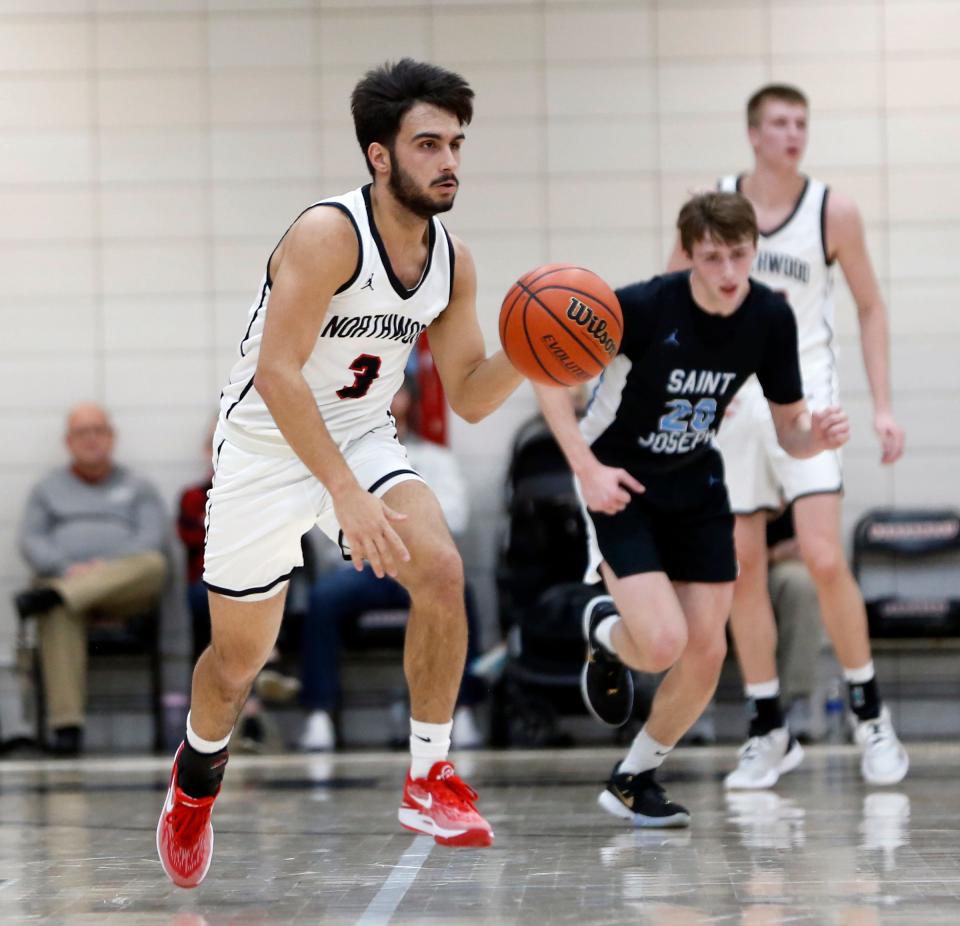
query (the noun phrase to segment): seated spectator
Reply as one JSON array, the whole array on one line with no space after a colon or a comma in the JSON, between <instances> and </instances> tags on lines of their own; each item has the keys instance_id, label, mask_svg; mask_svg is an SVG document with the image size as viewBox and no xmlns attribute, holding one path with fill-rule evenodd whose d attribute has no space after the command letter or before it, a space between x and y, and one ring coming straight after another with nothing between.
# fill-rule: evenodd
<instances>
[{"instance_id":1,"label":"seated spectator","mask_svg":"<svg viewBox=\"0 0 960 926\"><path fill-rule=\"evenodd\" d=\"M340 631L345 622L368 610L407 608L410 602L408 594L398 582L388 576L378 579L368 564L358 573L351 563L321 576L313 586L308 614L303 633L302 702L309 712L300 745L305 751L326 751L334 748L336 739L333 720L339 707L341 689L339 667ZM419 438L408 426L416 395L414 381L408 376L390 407L396 422L398 438L406 447L411 465L435 492L454 538L462 534L467 525L468 507L466 487L455 458L449 449ZM483 698L484 683L469 671L479 647L476 613L471 594L467 587L466 602L468 629L467 667L459 694L451 737L454 747L467 748L482 745L482 738L471 709Z\"/></svg>"},{"instance_id":2,"label":"seated spectator","mask_svg":"<svg viewBox=\"0 0 960 926\"><path fill-rule=\"evenodd\" d=\"M113 461L115 435L106 411L94 404L81 404L71 409L67 420L66 443L71 463L50 473L33 488L28 499L20 534L20 550L35 576L34 586L15 595L15 606L21 618L38 617L38 639L51 740L50 751L64 756L81 753L86 704L87 622L99 618L124 619L157 607L169 568L163 551L168 523L159 492L145 479Z\"/></svg>"},{"instance_id":3,"label":"seated spectator","mask_svg":"<svg viewBox=\"0 0 960 926\"><path fill-rule=\"evenodd\" d=\"M212 469L208 469L205 480L184 490L180 496L177 531L187 553L187 598L191 619L193 663L211 642L210 613L207 590L202 579L204 566L205 522L207 494L212 485ZM274 669L273 665L280 657L275 650L275 657L257 677L255 691L247 700L241 713L234 750L242 752L259 752L266 748L270 727L258 695L272 701L292 700L299 692L301 683L296 679L287 677ZM208 455L212 439L212 431L205 447Z\"/></svg>"},{"instance_id":4,"label":"seated spectator","mask_svg":"<svg viewBox=\"0 0 960 926\"><path fill-rule=\"evenodd\" d=\"M778 629L778 667L783 703L787 707L786 722L791 732L803 743L813 739L811 699L815 686L816 664L821 645L822 627L816 588L802 559L794 533L792 508L788 507L769 523L767 529L768 561L768 586Z\"/></svg>"}]
</instances>

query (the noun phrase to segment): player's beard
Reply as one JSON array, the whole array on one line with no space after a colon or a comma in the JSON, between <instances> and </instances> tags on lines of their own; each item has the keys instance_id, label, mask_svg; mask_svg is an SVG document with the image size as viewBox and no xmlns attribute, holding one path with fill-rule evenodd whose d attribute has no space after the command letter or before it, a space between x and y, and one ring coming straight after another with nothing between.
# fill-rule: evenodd
<instances>
[{"instance_id":1,"label":"player's beard","mask_svg":"<svg viewBox=\"0 0 960 926\"><path fill-rule=\"evenodd\" d=\"M446 202L437 202L426 195L413 179L399 164L394 156L392 160L393 165L388 182L388 186L395 199L405 208L412 213L422 219L429 219L436 215L450 210L453 205L453 198Z\"/></svg>"}]
</instances>

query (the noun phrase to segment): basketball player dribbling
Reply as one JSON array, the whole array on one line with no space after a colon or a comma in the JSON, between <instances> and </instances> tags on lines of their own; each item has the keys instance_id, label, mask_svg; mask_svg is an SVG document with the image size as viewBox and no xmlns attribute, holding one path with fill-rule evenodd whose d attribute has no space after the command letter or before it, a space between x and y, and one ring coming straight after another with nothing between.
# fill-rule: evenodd
<instances>
[{"instance_id":1,"label":"basketball player dribbling","mask_svg":"<svg viewBox=\"0 0 960 926\"><path fill-rule=\"evenodd\" d=\"M596 581L598 568L610 594L592 599L583 612L588 655L581 681L586 704L597 719L614 726L626 722L633 707L633 687L625 665L646 672L668 671L656 693L647 722L611 776L598 801L606 811L637 826L672 827L689 825L689 811L667 798L654 773L712 697L726 653L725 631L736 572L732 515L725 486L722 459L711 443L728 404L747 377L756 373L785 452L803 458L842 444L848 437L847 417L839 407L810 414L802 395L794 317L782 297L748 277L756 253L757 229L753 208L740 194L716 192L695 196L681 209L677 228L692 271L669 274L617 290L625 325L619 353L606 369L580 425L567 390L535 386L543 412L574 473L585 508L590 547L589 581Z\"/></svg>"},{"instance_id":2,"label":"basketball player dribbling","mask_svg":"<svg viewBox=\"0 0 960 926\"><path fill-rule=\"evenodd\" d=\"M862 751L861 772L867 784L894 784L906 776L909 762L877 690L863 598L846 562L841 541L842 472L839 452L830 450L808 459L793 460L777 446L773 426L757 380L747 381L718 437L736 522L736 549L740 570L734 593L731 628L747 694L755 708L737 768L724 779L727 788L767 788L799 764L804 753L785 725L776 661L776 625L767 585L766 514L793 502L795 528L801 554L815 584L823 620L848 684L855 739ZM719 189L740 191L755 207L761 231L758 254L751 276L785 295L797 319L804 396L813 410L836 404L838 396L832 279L832 265L839 262L858 308L862 351L874 407L874 427L881 443L883 464L893 464L903 453L904 434L894 419L890 397L887 320L885 307L866 247L861 217L854 203L798 170L807 143L808 103L801 91L787 85L769 85L756 92L747 103L748 136L756 157L753 173L721 179ZM679 243L668 266L672 270L688 265Z\"/></svg>"},{"instance_id":3,"label":"basketball player dribbling","mask_svg":"<svg viewBox=\"0 0 960 926\"><path fill-rule=\"evenodd\" d=\"M307 208L291 225L271 255L221 405L214 445L215 474L208 501L204 580L211 596L212 644L197 661L185 739L177 753L157 833L158 852L167 875L182 888L201 883L213 857L212 807L221 787L231 730L252 682L271 651L279 629L288 577L301 560L300 537L317 524L359 570L366 559L378 576L393 575L408 591L412 602L403 658L411 702L411 763L398 816L402 826L448 845L489 846L494 833L475 807L476 794L447 761L454 705L465 661L466 641L462 563L435 497L408 462L388 410L413 345L425 329L450 406L470 422L492 413L522 381L501 352L487 358L475 312L476 276L470 252L435 217L454 206L464 125L471 121L473 93L461 76L435 66L406 59L368 72L353 90L351 105L357 137L374 182Z\"/></svg>"}]
</instances>

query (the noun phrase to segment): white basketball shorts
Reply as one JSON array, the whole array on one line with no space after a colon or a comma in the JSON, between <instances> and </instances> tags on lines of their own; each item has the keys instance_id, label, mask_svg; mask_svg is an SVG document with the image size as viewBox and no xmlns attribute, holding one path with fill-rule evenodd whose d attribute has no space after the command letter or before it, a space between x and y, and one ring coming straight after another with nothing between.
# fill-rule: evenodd
<instances>
[{"instance_id":1,"label":"white basketball shorts","mask_svg":"<svg viewBox=\"0 0 960 926\"><path fill-rule=\"evenodd\" d=\"M345 559L349 558L329 493L286 444L264 448L260 443L242 439L244 434L219 426L214 438L214 479L207 501L204 583L212 592L249 601L265 600L281 592L295 567L302 565L301 537L316 525L340 547ZM376 428L347 443L341 451L360 484L378 498L402 481L423 479L411 468L405 448L399 443L392 422Z\"/></svg>"},{"instance_id":2,"label":"white basketball shorts","mask_svg":"<svg viewBox=\"0 0 960 926\"><path fill-rule=\"evenodd\" d=\"M715 441L724 458L726 481L732 509L735 514L748 514L763 510L775 511L803 496L842 492L842 460L840 451L826 451L806 459L791 458L779 445L768 404L756 380L751 378L741 390L724 420ZM805 398L811 411L820 410L839 401L833 363L804 366L803 373Z\"/></svg>"}]
</instances>

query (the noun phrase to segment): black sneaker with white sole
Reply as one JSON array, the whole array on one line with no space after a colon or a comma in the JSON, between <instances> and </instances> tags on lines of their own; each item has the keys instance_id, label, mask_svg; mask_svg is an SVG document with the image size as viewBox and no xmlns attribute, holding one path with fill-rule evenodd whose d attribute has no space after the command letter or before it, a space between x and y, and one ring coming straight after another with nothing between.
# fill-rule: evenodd
<instances>
[{"instance_id":1,"label":"black sneaker with white sole","mask_svg":"<svg viewBox=\"0 0 960 926\"><path fill-rule=\"evenodd\" d=\"M605 789L598 798L598 803L604 810L612 815L631 822L635 827L650 828L681 828L689 826L690 814L686 808L669 800L663 788L654 780L655 769L637 773L619 773L619 762L614 768Z\"/></svg>"},{"instance_id":2,"label":"black sneaker with white sole","mask_svg":"<svg viewBox=\"0 0 960 926\"><path fill-rule=\"evenodd\" d=\"M581 674L581 693L586 706L591 714L601 723L614 727L622 726L632 715L634 700L634 687L632 675L617 657L608 652L595 638L595 630L602 620L617 613L612 597L604 595L591 599L584 608L582 625L586 648L586 659Z\"/></svg>"}]
</instances>

